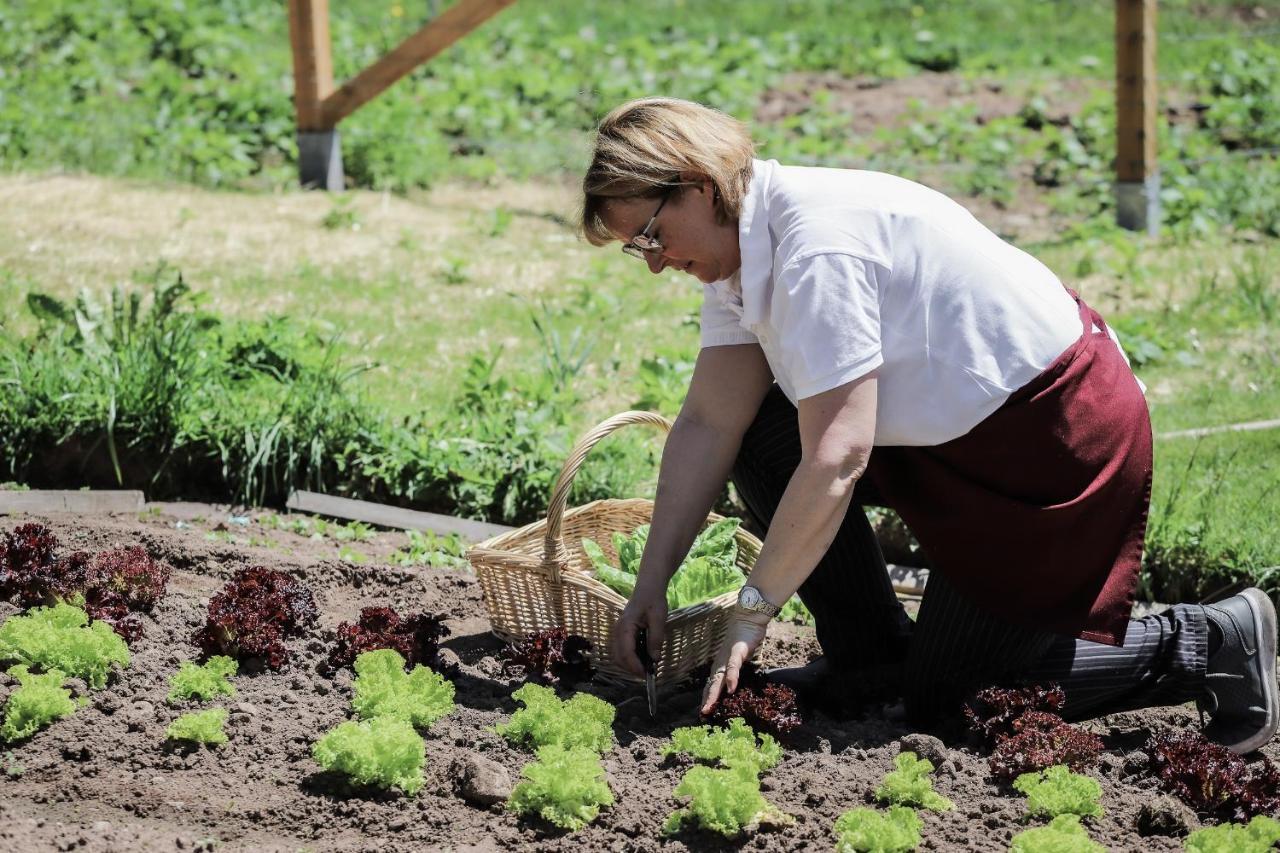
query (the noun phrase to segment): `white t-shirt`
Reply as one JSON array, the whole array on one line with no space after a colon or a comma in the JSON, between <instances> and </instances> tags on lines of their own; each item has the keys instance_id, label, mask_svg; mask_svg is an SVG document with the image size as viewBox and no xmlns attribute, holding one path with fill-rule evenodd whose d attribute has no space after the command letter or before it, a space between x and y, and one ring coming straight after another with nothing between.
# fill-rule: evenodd
<instances>
[{"instance_id":1,"label":"white t-shirt","mask_svg":"<svg viewBox=\"0 0 1280 853\"><path fill-rule=\"evenodd\" d=\"M759 343L779 385L793 403L845 384L879 367L875 445L931 446L962 436L1002 405L1011 393L1036 377L1082 335L1077 306L1054 274L1039 261L996 236L956 202L915 182L877 172L784 166L757 160L739 220L742 267L732 278L704 286L701 346Z\"/></svg>"}]
</instances>

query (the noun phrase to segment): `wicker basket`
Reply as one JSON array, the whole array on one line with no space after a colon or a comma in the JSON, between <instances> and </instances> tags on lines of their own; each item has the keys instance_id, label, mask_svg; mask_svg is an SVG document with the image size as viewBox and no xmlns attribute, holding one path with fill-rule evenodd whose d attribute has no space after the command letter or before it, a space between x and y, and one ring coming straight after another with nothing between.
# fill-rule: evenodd
<instances>
[{"instance_id":1,"label":"wicker basket","mask_svg":"<svg viewBox=\"0 0 1280 853\"><path fill-rule=\"evenodd\" d=\"M581 548L582 538L593 538L613 561L617 559L610 537L614 531L628 533L652 519L653 502L645 499L598 500L565 512L571 485L592 446L620 427L633 424L653 425L669 433L672 423L656 413L632 411L613 416L586 433L573 448L554 486L546 520L533 523L479 543L466 552L480 582L494 633L505 641L520 638L536 631L560 627L593 643L593 662L606 680L635 681L634 677L615 665L608 654L611 631L627 600L592 576L590 561ZM672 611L667 618L664 645L655 678L660 685L676 681L715 656L737 593L727 592L713 599ZM748 574L761 549L760 540L739 528L737 565ZM705 524L722 519L712 513Z\"/></svg>"}]
</instances>

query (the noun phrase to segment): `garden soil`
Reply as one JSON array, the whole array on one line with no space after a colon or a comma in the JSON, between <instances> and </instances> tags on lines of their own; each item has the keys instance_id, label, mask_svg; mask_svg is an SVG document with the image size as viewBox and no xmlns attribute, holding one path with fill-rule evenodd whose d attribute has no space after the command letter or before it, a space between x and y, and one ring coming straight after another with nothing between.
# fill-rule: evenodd
<instances>
[{"instance_id":1,"label":"garden soil","mask_svg":"<svg viewBox=\"0 0 1280 853\"><path fill-rule=\"evenodd\" d=\"M509 745L493 731L517 706L509 697L522 680L503 674L477 583L464 569L400 568L382 563L404 538L387 532L360 546L372 559L359 565L336 559L334 543L274 531L271 542L225 531L226 516L211 508L206 514L34 518L52 528L65 548L97 550L137 543L175 567L168 594L145 622L145 635L132 647L133 664L101 690L88 692L89 705L0 755L0 851L72 850L467 851L519 849L629 851L697 849L828 850L833 848L832 823L843 810L866 804L911 730L885 709L853 722L814 717L786 741L785 759L764 777L765 797L796 820L731 843L697 831L663 839L661 822L678 805L671 793L687 764L659 756L671 728L696 723L697 686L664 695L658 720L649 721L638 689L588 687L617 706L616 746L603 760L617 803L579 834L562 834L494 807L473 806L456 792L457 763L478 756L495 761L515 780L530 755ZM371 604L446 614L450 634L443 647L460 662L456 711L426 733L426 784L416 797L354 789L320 768L309 756L313 741L349 716L351 673L326 676L320 671L337 625ZM229 743L219 748L174 749L164 744L164 730L182 710L166 704L167 680L182 660L198 655L190 637L203 621L208 600L238 567L261 564L288 572L313 587L322 617L314 631L290 644L295 661L281 673L242 667L235 697L227 699ZM1090 824L1091 836L1113 850L1177 850L1177 837L1139 834L1140 816L1155 804L1160 831L1177 833L1200 824L1143 778L1140 746L1152 729L1193 725L1194 709L1187 706L1100 718L1085 725L1103 736L1109 750L1096 774L1103 781L1105 817ZM1025 828L1021 796L989 779L986 761L964 737L937 746L935 788L957 804L949 813L924 813L923 850L1005 850L1012 835ZM760 656L766 665L799 664L817 651L811 628L776 624ZM18 612L13 605L0 604L0 619ZM0 699L14 682L0 675Z\"/></svg>"}]
</instances>

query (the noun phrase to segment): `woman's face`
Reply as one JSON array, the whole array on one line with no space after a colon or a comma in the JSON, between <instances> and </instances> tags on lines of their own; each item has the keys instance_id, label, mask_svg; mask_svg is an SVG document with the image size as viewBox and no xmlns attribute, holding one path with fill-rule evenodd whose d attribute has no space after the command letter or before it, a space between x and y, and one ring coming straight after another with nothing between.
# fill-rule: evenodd
<instances>
[{"instance_id":1,"label":"woman's face","mask_svg":"<svg viewBox=\"0 0 1280 853\"><path fill-rule=\"evenodd\" d=\"M605 223L617 239L626 244L641 233L661 204L661 208L648 233L662 248L644 252L650 271L656 274L668 268L688 273L705 284L727 278L737 271L740 265L737 222L717 224L712 181L700 176L682 176L686 184L676 188L663 205L661 197L649 198L614 199L607 202L602 212Z\"/></svg>"}]
</instances>

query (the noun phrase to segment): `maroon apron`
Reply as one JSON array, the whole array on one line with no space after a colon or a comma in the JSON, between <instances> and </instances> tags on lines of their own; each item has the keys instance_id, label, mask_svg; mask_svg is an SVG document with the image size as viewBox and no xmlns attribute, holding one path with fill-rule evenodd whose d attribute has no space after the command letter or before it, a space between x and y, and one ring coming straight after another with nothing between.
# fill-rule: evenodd
<instances>
[{"instance_id":1,"label":"maroon apron","mask_svg":"<svg viewBox=\"0 0 1280 853\"><path fill-rule=\"evenodd\" d=\"M966 435L934 447L875 447L865 474L886 505L896 510L918 539L934 566L960 591L993 614L1014 623L1117 646L1123 643L1140 567L1152 478L1152 434L1147 404L1136 379L1100 316L1069 290L1077 304L1084 334L1045 370Z\"/></svg>"}]
</instances>

